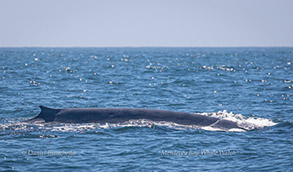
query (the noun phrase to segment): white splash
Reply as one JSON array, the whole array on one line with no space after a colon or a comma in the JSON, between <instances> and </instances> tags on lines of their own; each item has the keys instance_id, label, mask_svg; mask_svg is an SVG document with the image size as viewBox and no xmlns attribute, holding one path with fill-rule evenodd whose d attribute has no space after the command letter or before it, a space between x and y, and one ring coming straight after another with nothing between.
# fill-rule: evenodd
<instances>
[{"instance_id":1,"label":"white splash","mask_svg":"<svg viewBox=\"0 0 293 172\"><path fill-rule=\"evenodd\" d=\"M264 118L250 117L245 117L241 114L234 114L231 112L228 113L226 110L222 111L209 113L200 113L200 115L203 115L210 116L218 118L223 119L230 121L236 122L238 126L248 130L258 129L270 126L273 126L277 124L278 123L274 123L272 120ZM233 130L237 131L242 129L231 129L227 131L229 131Z\"/></svg>"}]
</instances>

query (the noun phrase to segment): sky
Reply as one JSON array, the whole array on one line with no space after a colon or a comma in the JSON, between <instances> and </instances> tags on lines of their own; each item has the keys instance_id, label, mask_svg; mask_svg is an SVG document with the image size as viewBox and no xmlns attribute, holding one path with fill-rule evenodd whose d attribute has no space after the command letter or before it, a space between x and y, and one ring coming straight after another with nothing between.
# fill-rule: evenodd
<instances>
[{"instance_id":1,"label":"sky","mask_svg":"<svg viewBox=\"0 0 293 172\"><path fill-rule=\"evenodd\" d=\"M264 47L269 46L286 46L293 47L293 0L0 0L0 47L154 47L158 46L175 47L243 47L260 46Z\"/></svg>"}]
</instances>

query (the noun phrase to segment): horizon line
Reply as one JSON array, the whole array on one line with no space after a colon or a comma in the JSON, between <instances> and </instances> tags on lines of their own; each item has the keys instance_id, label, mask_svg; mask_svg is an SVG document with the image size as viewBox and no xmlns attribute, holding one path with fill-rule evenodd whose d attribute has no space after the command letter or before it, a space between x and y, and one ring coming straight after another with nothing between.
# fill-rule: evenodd
<instances>
[{"instance_id":1,"label":"horizon line","mask_svg":"<svg viewBox=\"0 0 293 172\"><path fill-rule=\"evenodd\" d=\"M293 44L292 46L0 46L0 48L293 48Z\"/></svg>"}]
</instances>

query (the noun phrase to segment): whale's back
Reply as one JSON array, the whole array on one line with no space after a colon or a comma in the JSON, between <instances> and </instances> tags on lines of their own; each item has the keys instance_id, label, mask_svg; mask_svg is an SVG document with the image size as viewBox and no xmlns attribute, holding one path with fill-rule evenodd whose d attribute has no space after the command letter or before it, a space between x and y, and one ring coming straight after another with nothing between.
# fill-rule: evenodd
<instances>
[{"instance_id":1,"label":"whale's back","mask_svg":"<svg viewBox=\"0 0 293 172\"><path fill-rule=\"evenodd\" d=\"M74 108L56 109L40 106L41 111L36 117L26 121L27 122L34 122L39 121L48 123L48 122L71 123L118 123L128 121L130 120L145 119L153 121L161 121L177 123L177 124L202 126L213 126L219 128L223 128L227 129L234 128L241 128L235 122L217 118L203 115L187 113L183 112L178 112L162 110L146 109L124 108Z\"/></svg>"}]
</instances>

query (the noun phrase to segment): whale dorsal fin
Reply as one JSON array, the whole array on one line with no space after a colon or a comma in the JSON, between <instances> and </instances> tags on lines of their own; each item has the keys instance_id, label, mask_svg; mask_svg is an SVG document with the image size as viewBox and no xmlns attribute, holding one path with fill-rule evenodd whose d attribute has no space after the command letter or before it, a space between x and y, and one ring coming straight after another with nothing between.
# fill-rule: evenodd
<instances>
[{"instance_id":1,"label":"whale dorsal fin","mask_svg":"<svg viewBox=\"0 0 293 172\"><path fill-rule=\"evenodd\" d=\"M55 119L56 115L60 110L61 109L56 109L50 108L43 106L39 106L41 110L41 111L38 116L39 118L43 118L45 121L46 122L51 122Z\"/></svg>"}]
</instances>

